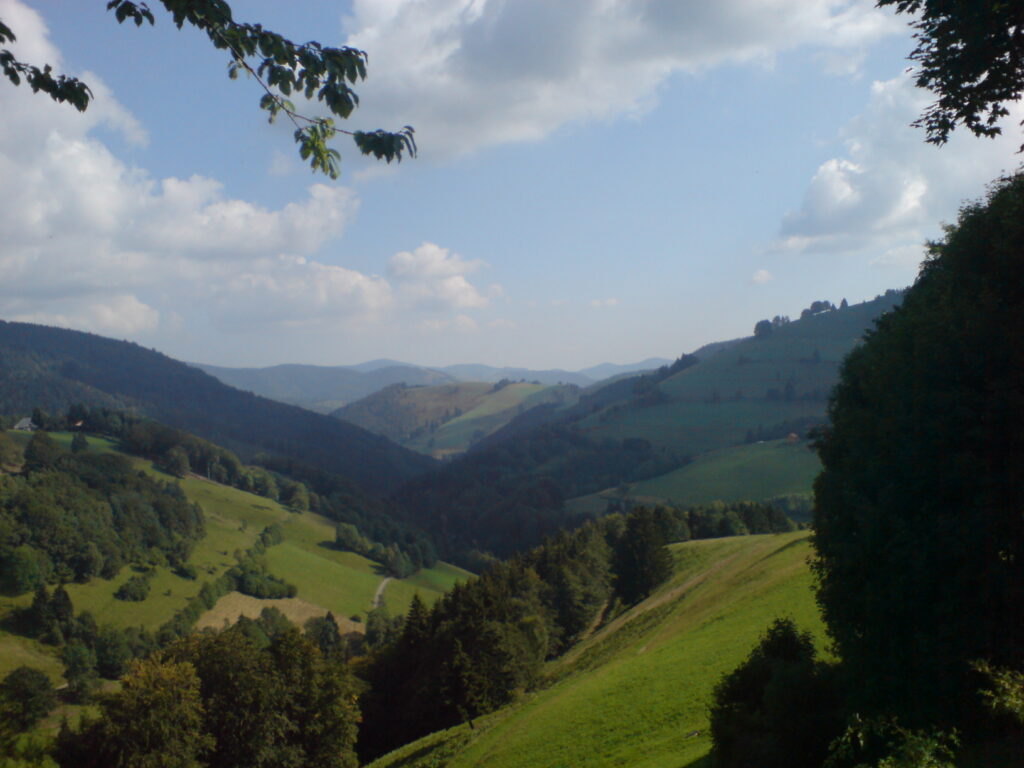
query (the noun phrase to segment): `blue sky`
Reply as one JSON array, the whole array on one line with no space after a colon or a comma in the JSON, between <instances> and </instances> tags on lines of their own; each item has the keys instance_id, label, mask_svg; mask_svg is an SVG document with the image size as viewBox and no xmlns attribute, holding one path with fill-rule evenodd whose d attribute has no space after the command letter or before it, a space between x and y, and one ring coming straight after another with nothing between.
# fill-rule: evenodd
<instances>
[{"instance_id":1,"label":"blue sky","mask_svg":"<svg viewBox=\"0 0 1024 768\"><path fill-rule=\"evenodd\" d=\"M258 85L226 78L226 58L193 29L177 30L161 10L154 28L119 27L101 2L0 0L0 17L17 33L16 56L82 76L97 96L85 115L0 81L0 317L73 327L137 341L183 359L230 365L347 364L384 356L433 366L463 362L576 369L602 362L676 356L707 342L749 334L758 318L798 312L815 299L859 301L913 281L925 239L937 236L963 200L981 195L987 182L1018 164L1020 109L1007 122L1007 136L991 142L960 135L938 150L908 125L930 98L913 88L905 59L912 46L905 20L852 0L720 0L714 4L647 0L369 0L354 2L234 0L235 15L301 40L354 45L369 52L369 73L352 128L416 126L420 157L388 168L363 159L342 141L343 175L337 182L313 175L299 162L287 125L268 126L258 108Z\"/></svg>"}]
</instances>

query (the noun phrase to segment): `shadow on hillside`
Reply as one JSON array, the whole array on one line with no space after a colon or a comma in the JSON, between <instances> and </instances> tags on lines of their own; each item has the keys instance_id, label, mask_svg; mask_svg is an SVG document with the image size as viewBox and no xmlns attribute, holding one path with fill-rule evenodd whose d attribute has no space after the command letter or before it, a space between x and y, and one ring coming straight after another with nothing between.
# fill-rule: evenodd
<instances>
[{"instance_id":1,"label":"shadow on hillside","mask_svg":"<svg viewBox=\"0 0 1024 768\"><path fill-rule=\"evenodd\" d=\"M335 541L325 540L317 543L318 547L332 551L341 552L352 551L339 546ZM375 575L384 576L390 575L388 572L380 563L372 562L372 570Z\"/></svg>"},{"instance_id":2,"label":"shadow on hillside","mask_svg":"<svg viewBox=\"0 0 1024 768\"><path fill-rule=\"evenodd\" d=\"M787 550L804 544L808 541L807 537L800 537L784 544L784 545L777 547L759 559L754 565L759 564L774 557Z\"/></svg>"},{"instance_id":3,"label":"shadow on hillside","mask_svg":"<svg viewBox=\"0 0 1024 768\"><path fill-rule=\"evenodd\" d=\"M712 768L713 765L710 753L690 763L680 766L680 768Z\"/></svg>"}]
</instances>

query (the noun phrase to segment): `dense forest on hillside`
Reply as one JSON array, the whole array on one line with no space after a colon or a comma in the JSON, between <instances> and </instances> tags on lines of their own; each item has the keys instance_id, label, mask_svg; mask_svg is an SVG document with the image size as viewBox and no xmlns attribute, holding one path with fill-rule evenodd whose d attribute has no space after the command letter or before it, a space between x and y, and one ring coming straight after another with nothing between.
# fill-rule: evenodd
<instances>
[{"instance_id":1,"label":"dense forest on hillside","mask_svg":"<svg viewBox=\"0 0 1024 768\"><path fill-rule=\"evenodd\" d=\"M544 426L502 442L496 447L471 454L407 484L393 498L403 508L413 524L433 530L443 557L480 549L503 557L536 545L545 537L564 527L584 522L564 509L565 499L614 485L663 473L684 463L686 459L654 448L644 439L594 441L567 427Z\"/></svg>"},{"instance_id":2,"label":"dense forest on hillside","mask_svg":"<svg viewBox=\"0 0 1024 768\"><path fill-rule=\"evenodd\" d=\"M187 431L231 449L247 460L258 452L278 454L351 479L373 493L383 494L397 488L404 481L433 467L433 461L354 426L294 406L290 406L232 388L197 369L130 342L115 341L91 334L30 324L0 321L0 353L5 364L0 370L0 413L24 413L38 406L60 412L77 403L93 406L125 405L169 426ZM38 389L44 396L28 399L25 393ZM25 388L26 378L32 382L32 389Z\"/></svg>"},{"instance_id":3,"label":"dense forest on hillside","mask_svg":"<svg viewBox=\"0 0 1024 768\"><path fill-rule=\"evenodd\" d=\"M348 479L310 468L302 463L266 456L256 456L264 465L244 465L232 451L190 434L132 414L104 409L89 409L79 404L69 408L65 414L50 414L34 408L32 419L37 426L59 430L72 429L80 436L88 432L114 438L125 452L148 459L172 476L185 477L190 473L277 501L296 512L312 510L340 524L351 526L358 535L358 546L346 547L382 564L396 577L407 576L423 567L433 567L437 558L432 536L404 522L393 507L368 495ZM18 464L16 454L8 463Z\"/></svg>"},{"instance_id":4,"label":"dense forest on hillside","mask_svg":"<svg viewBox=\"0 0 1024 768\"><path fill-rule=\"evenodd\" d=\"M49 582L86 581L94 577L113 578L127 563L144 563L159 557L174 566L184 564L195 541L204 534L203 513L187 501L176 483L162 483L135 471L125 457L112 454L75 453L63 450L43 431L34 435L25 450L23 476L0 475L0 587L8 594L23 594Z\"/></svg>"}]
</instances>

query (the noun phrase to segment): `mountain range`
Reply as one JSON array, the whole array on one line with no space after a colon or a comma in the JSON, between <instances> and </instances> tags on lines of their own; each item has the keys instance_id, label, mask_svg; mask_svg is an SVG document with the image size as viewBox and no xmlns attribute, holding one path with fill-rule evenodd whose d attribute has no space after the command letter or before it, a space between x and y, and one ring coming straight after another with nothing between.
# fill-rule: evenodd
<instances>
[{"instance_id":1,"label":"mountain range","mask_svg":"<svg viewBox=\"0 0 1024 768\"><path fill-rule=\"evenodd\" d=\"M498 367L480 364L461 364L433 367L420 366L389 359L377 359L350 366L325 366L285 364L259 368L233 368L197 363L193 365L231 386L286 403L297 405L322 413L328 413L394 384L413 386L430 386L458 382L477 382L496 383L503 380L535 382L550 386L565 384L587 387L610 377L654 369L671 362L665 358L652 357L639 362L628 364L604 363L577 371L554 369L541 370L518 367Z\"/></svg>"}]
</instances>

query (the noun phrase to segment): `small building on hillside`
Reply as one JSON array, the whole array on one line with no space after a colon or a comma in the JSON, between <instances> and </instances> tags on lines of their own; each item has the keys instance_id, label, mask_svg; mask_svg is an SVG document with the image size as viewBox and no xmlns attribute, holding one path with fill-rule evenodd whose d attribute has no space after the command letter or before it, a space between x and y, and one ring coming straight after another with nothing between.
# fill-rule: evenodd
<instances>
[{"instance_id":1,"label":"small building on hillside","mask_svg":"<svg viewBox=\"0 0 1024 768\"><path fill-rule=\"evenodd\" d=\"M25 417L16 423L13 430L22 431L33 432L37 429L37 425L34 424L30 417Z\"/></svg>"}]
</instances>

